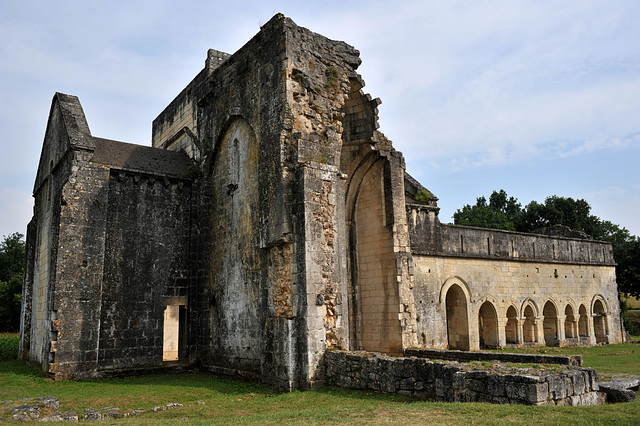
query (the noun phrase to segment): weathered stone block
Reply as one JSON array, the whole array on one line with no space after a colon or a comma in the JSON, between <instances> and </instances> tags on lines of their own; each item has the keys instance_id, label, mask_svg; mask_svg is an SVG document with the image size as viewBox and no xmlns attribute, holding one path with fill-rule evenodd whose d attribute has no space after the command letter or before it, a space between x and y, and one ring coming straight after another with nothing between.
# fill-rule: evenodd
<instances>
[{"instance_id":1,"label":"weathered stone block","mask_svg":"<svg viewBox=\"0 0 640 426\"><path fill-rule=\"evenodd\" d=\"M600 392L606 395L606 401L610 403L631 402L637 400L637 394L633 390L627 389L625 387L612 382L601 382L600 385L599 392Z\"/></svg>"},{"instance_id":2,"label":"weathered stone block","mask_svg":"<svg viewBox=\"0 0 640 426\"><path fill-rule=\"evenodd\" d=\"M567 388L564 376L557 375L553 375L548 377L547 381L548 381L549 396L554 400L563 399L567 397Z\"/></svg>"},{"instance_id":3,"label":"weathered stone block","mask_svg":"<svg viewBox=\"0 0 640 426\"><path fill-rule=\"evenodd\" d=\"M548 383L544 382L545 383L531 383L527 384L527 401L532 404L546 403L549 398L549 390Z\"/></svg>"},{"instance_id":4,"label":"weathered stone block","mask_svg":"<svg viewBox=\"0 0 640 426\"><path fill-rule=\"evenodd\" d=\"M501 375L494 374L489 376L487 380L487 390L490 395L494 397L503 397L505 394L505 377Z\"/></svg>"}]
</instances>

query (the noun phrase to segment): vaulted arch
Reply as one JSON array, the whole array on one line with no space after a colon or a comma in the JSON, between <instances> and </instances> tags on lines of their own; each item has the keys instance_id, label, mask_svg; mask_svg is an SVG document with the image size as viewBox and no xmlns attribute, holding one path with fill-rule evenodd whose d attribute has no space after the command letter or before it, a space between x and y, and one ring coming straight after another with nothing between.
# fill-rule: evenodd
<instances>
[{"instance_id":1,"label":"vaulted arch","mask_svg":"<svg viewBox=\"0 0 640 426\"><path fill-rule=\"evenodd\" d=\"M350 287L351 339L357 349L396 353L402 351L402 332L399 317L400 300L396 275L396 259L393 242L393 231L387 225L387 214L384 183L386 159L372 153L360 157L358 165L351 168L352 173L346 191L346 212L349 252Z\"/></svg>"},{"instance_id":2,"label":"vaulted arch","mask_svg":"<svg viewBox=\"0 0 640 426\"><path fill-rule=\"evenodd\" d=\"M565 336L566 339L573 339L578 337L578 322L575 309L571 303L567 303L564 310L565 320L564 324Z\"/></svg>"},{"instance_id":3,"label":"vaulted arch","mask_svg":"<svg viewBox=\"0 0 640 426\"><path fill-rule=\"evenodd\" d=\"M478 325L480 341L480 348L495 348L500 346L499 342L498 319L496 310L494 304L489 301L485 301L481 306L478 313Z\"/></svg>"},{"instance_id":4,"label":"vaulted arch","mask_svg":"<svg viewBox=\"0 0 640 426\"><path fill-rule=\"evenodd\" d=\"M522 306L522 317L524 318L523 329L523 342L532 344L538 341L537 317L539 316L537 307L535 303L531 299L527 299Z\"/></svg>"},{"instance_id":5,"label":"vaulted arch","mask_svg":"<svg viewBox=\"0 0 640 426\"><path fill-rule=\"evenodd\" d=\"M545 341L548 346L557 346L559 341L558 340L557 312L556 305L550 300L545 303L543 310L543 323L544 337Z\"/></svg>"},{"instance_id":6,"label":"vaulted arch","mask_svg":"<svg viewBox=\"0 0 640 426\"><path fill-rule=\"evenodd\" d=\"M595 295L592 301L592 312L594 332L596 343L607 343L608 341L609 328L608 319L608 310L606 302L601 295Z\"/></svg>"},{"instance_id":7,"label":"vaulted arch","mask_svg":"<svg viewBox=\"0 0 640 426\"><path fill-rule=\"evenodd\" d=\"M518 343L517 331L518 317L516 306L510 305L507 310L506 313L507 320L505 328L505 338L507 344L514 344Z\"/></svg>"},{"instance_id":8,"label":"vaulted arch","mask_svg":"<svg viewBox=\"0 0 640 426\"><path fill-rule=\"evenodd\" d=\"M448 349L469 350L470 348L469 333L468 308L469 295L467 285L460 279L456 277L447 281L441 291L441 302L443 302L447 325Z\"/></svg>"}]
</instances>

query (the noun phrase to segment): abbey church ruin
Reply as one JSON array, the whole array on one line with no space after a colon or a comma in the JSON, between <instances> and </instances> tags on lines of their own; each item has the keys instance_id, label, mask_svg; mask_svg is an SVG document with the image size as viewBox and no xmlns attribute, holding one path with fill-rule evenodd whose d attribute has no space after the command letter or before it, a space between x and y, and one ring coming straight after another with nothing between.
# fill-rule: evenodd
<instances>
[{"instance_id":1,"label":"abbey church ruin","mask_svg":"<svg viewBox=\"0 0 640 426\"><path fill-rule=\"evenodd\" d=\"M21 357L39 364L57 380L91 378L139 371L198 366L221 372L238 372L260 378L283 390L305 389L320 381L324 353L331 349L362 350L397 355L410 348L475 349L513 345L590 345L623 341L611 244L599 241L456 226L439 222L437 198L406 172L403 156L377 128L378 100L364 94L357 49L314 33L277 14L257 35L233 55L209 50L204 68L153 122L152 148L92 136L78 97L57 93L53 98L34 187L35 211L27 231L27 254L21 328Z\"/></svg>"}]
</instances>

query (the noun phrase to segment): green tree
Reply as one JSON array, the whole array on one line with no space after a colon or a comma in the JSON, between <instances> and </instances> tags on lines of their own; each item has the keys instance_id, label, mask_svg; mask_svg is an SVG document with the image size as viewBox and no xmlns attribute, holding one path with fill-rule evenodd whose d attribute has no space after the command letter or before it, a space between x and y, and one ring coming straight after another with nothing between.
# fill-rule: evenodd
<instances>
[{"instance_id":1,"label":"green tree","mask_svg":"<svg viewBox=\"0 0 640 426\"><path fill-rule=\"evenodd\" d=\"M637 297L640 296L640 238L631 235L627 229L591 214L591 206L583 199L575 200L569 197L550 196L546 198L544 203L532 201L523 208L514 197L508 197L504 190L492 192L488 204L485 197L478 197L475 206L466 205L453 214L454 224L528 232L532 232L542 228L557 225L563 225L591 236L595 239L611 242L615 261L617 262L616 271L618 286L621 293Z\"/></svg>"},{"instance_id":2,"label":"green tree","mask_svg":"<svg viewBox=\"0 0 640 426\"><path fill-rule=\"evenodd\" d=\"M461 209L457 210L453 215L455 224L469 226L474 226L486 228L511 230L515 231L521 220L522 214L521 204L513 197L508 197L504 190L493 191L488 202L484 196L478 197L474 206L466 205Z\"/></svg>"},{"instance_id":3,"label":"green tree","mask_svg":"<svg viewBox=\"0 0 640 426\"><path fill-rule=\"evenodd\" d=\"M546 198L543 205L535 201L530 202L524 209L523 214L523 218L518 230L524 232L530 232L545 227L556 225L563 225L575 230L581 231L597 238L596 234L600 233L600 219L590 214L591 206L583 199L575 200L569 197L559 197L554 195Z\"/></svg>"},{"instance_id":4,"label":"green tree","mask_svg":"<svg viewBox=\"0 0 640 426\"><path fill-rule=\"evenodd\" d=\"M25 248L25 244L22 233L13 233L0 242L0 331L18 331L20 318L20 309L24 268Z\"/></svg>"}]
</instances>

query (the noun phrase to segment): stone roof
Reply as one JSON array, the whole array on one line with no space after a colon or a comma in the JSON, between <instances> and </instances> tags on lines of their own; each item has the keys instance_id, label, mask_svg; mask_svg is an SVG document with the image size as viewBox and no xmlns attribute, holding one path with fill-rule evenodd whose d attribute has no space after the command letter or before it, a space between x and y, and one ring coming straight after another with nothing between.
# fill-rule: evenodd
<instances>
[{"instance_id":1,"label":"stone roof","mask_svg":"<svg viewBox=\"0 0 640 426\"><path fill-rule=\"evenodd\" d=\"M142 173L157 174L176 177L186 177L192 162L185 153L160 149L106 139L94 137L95 147L92 162L124 170Z\"/></svg>"}]
</instances>

